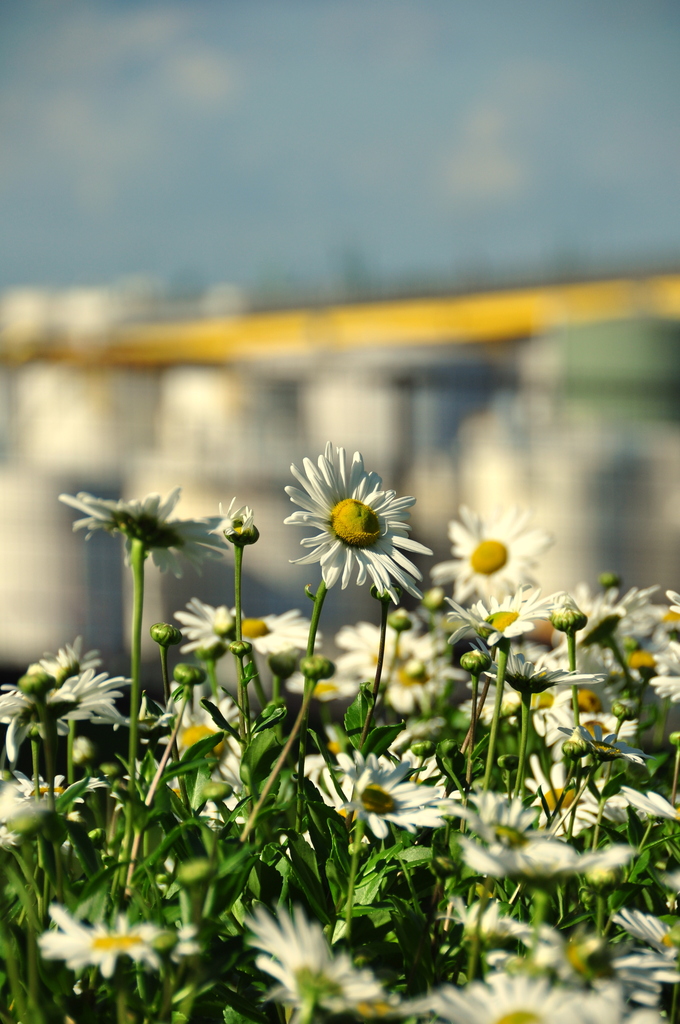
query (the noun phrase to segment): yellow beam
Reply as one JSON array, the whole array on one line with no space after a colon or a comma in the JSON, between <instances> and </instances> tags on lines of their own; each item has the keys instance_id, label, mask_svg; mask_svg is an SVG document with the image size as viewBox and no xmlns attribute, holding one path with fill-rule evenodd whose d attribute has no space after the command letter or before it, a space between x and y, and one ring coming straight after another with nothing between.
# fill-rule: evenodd
<instances>
[{"instance_id":1,"label":"yellow beam","mask_svg":"<svg viewBox=\"0 0 680 1024\"><path fill-rule=\"evenodd\" d=\"M386 301L248 314L230 318L136 324L113 328L104 336L87 341L82 337L26 334L8 327L0 335L0 357L6 361L44 359L84 364L150 366L180 363L216 364L362 347L403 346L501 342L541 334L568 323L629 318L640 315L680 319L680 274L638 279L622 279L509 290L441 298Z\"/></svg>"}]
</instances>

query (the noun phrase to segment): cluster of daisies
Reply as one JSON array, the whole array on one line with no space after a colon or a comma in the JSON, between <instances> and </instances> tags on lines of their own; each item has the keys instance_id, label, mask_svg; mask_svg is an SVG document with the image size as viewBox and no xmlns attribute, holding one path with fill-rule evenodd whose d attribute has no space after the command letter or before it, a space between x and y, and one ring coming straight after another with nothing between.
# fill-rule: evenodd
<instances>
[{"instance_id":1,"label":"cluster of daisies","mask_svg":"<svg viewBox=\"0 0 680 1024\"><path fill-rule=\"evenodd\" d=\"M85 651L80 638L30 665L18 683L0 687L0 723L6 725L0 793L0 860L2 867L0 1018L10 1024L103 1018L144 1024L275 1019L305 1024L340 1016L488 1024L553 1024L575 1018L596 1024L675 1024L680 1014L680 810L680 733L672 732L674 704L680 703L680 593L621 587L614 575L547 596L538 589L536 571L553 539L518 508L483 518L465 507L450 525L451 559L432 567L430 589L420 590L430 549L410 538L413 497L399 497L355 456L329 444L317 461L291 467L296 484L285 489L297 509L285 522L311 530L297 564L321 569L310 612L253 615L242 604L241 569L259 535L253 510L234 501L217 515L188 521L174 516L181 491L130 501L61 495L80 515L73 528L121 535L134 581L130 677L107 675L97 651ZM160 655L164 694L150 693L140 669L144 566L150 557L161 571L233 554L235 574L219 607L194 597L167 622L150 626ZM333 586L371 584L376 616L323 636L323 609ZM114 729L127 753L101 763L90 726Z\"/></svg>"}]
</instances>

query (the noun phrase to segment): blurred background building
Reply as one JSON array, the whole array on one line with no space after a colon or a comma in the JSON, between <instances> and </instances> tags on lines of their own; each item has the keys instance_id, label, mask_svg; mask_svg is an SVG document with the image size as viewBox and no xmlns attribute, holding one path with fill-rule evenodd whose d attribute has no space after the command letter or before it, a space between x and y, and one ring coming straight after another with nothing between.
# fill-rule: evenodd
<instances>
[{"instance_id":1,"label":"blurred background building","mask_svg":"<svg viewBox=\"0 0 680 1024\"><path fill-rule=\"evenodd\" d=\"M107 654L107 666L124 665L128 592L117 540L71 534L74 513L56 502L61 490L133 498L183 485L179 515L210 515L234 496L254 506L263 538L247 555L246 603L250 615L304 606L303 585L317 578L312 569L291 566L303 531L285 526L290 462L317 456L327 440L361 451L390 488L417 496L413 535L447 558L446 525L463 502L484 513L509 503L527 506L558 541L544 560L540 581L549 590L616 570L626 584L680 586L680 92L678 86L679 8L662 0L506 4L501 0L373 0L295 0L222 5L209 1L8 0L0 9L0 475L0 666L11 672L80 634ZM148 620L167 618L195 594L213 604L232 601L228 559L175 582L148 570ZM353 586L333 596L325 629L375 613L366 592Z\"/></svg>"}]
</instances>

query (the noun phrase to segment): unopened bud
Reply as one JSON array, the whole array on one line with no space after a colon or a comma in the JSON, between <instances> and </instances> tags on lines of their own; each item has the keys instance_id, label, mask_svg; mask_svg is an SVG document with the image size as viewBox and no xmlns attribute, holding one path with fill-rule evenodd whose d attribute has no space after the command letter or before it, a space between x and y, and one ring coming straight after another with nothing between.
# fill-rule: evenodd
<instances>
[{"instance_id":1,"label":"unopened bud","mask_svg":"<svg viewBox=\"0 0 680 1024\"><path fill-rule=\"evenodd\" d=\"M668 738L670 743L676 747L680 746L680 731L675 731L670 734Z\"/></svg>"},{"instance_id":2,"label":"unopened bud","mask_svg":"<svg viewBox=\"0 0 680 1024\"><path fill-rule=\"evenodd\" d=\"M183 638L181 630L169 623L160 622L150 626L150 637L160 646L166 648L179 644Z\"/></svg>"},{"instance_id":3,"label":"unopened bud","mask_svg":"<svg viewBox=\"0 0 680 1024\"><path fill-rule=\"evenodd\" d=\"M163 931L152 940L151 945L155 951L162 955L170 953L175 947L178 939L177 934L169 931Z\"/></svg>"},{"instance_id":4,"label":"unopened bud","mask_svg":"<svg viewBox=\"0 0 680 1024\"><path fill-rule=\"evenodd\" d=\"M175 666L173 673L173 677L176 682L183 686L194 686L202 684L206 678L206 673L204 669L198 666L186 663L180 663Z\"/></svg>"},{"instance_id":5,"label":"unopened bud","mask_svg":"<svg viewBox=\"0 0 680 1024\"><path fill-rule=\"evenodd\" d=\"M588 621L588 616L583 612L574 604L565 604L553 610L550 617L550 621L554 629L572 636L578 631L584 629Z\"/></svg>"},{"instance_id":6,"label":"unopened bud","mask_svg":"<svg viewBox=\"0 0 680 1024\"><path fill-rule=\"evenodd\" d=\"M519 758L517 755L509 754L499 756L497 762L501 770L514 771L518 768L519 762Z\"/></svg>"},{"instance_id":7,"label":"unopened bud","mask_svg":"<svg viewBox=\"0 0 680 1024\"><path fill-rule=\"evenodd\" d=\"M423 606L430 612L436 612L442 610L444 606L446 598L444 589L441 587L433 587L426 591L423 596L422 601Z\"/></svg>"},{"instance_id":8,"label":"unopened bud","mask_svg":"<svg viewBox=\"0 0 680 1024\"><path fill-rule=\"evenodd\" d=\"M196 648L193 653L198 660L202 662L214 662L223 657L227 650L227 646L221 642L217 642L204 647Z\"/></svg>"},{"instance_id":9,"label":"unopened bud","mask_svg":"<svg viewBox=\"0 0 680 1024\"><path fill-rule=\"evenodd\" d=\"M96 828L88 831L88 837L96 849L102 849L106 842L106 830L102 828Z\"/></svg>"},{"instance_id":10,"label":"unopened bud","mask_svg":"<svg viewBox=\"0 0 680 1024\"><path fill-rule=\"evenodd\" d=\"M474 649L465 653L461 657L460 662L461 668L473 675L478 676L490 668L491 664L491 656L486 652L478 649Z\"/></svg>"},{"instance_id":11,"label":"unopened bud","mask_svg":"<svg viewBox=\"0 0 680 1024\"><path fill-rule=\"evenodd\" d=\"M206 783L203 787L201 794L205 799L219 802L228 798L233 793L233 787L228 783L217 780Z\"/></svg>"},{"instance_id":12,"label":"unopened bud","mask_svg":"<svg viewBox=\"0 0 680 1024\"><path fill-rule=\"evenodd\" d=\"M631 721L636 719L636 711L629 705L622 701L617 700L612 703L611 712L617 719L624 721Z\"/></svg>"},{"instance_id":13,"label":"unopened bud","mask_svg":"<svg viewBox=\"0 0 680 1024\"><path fill-rule=\"evenodd\" d=\"M87 736L76 736L73 742L73 761L75 765L82 766L93 762L96 757L96 749L92 741Z\"/></svg>"},{"instance_id":14,"label":"unopened bud","mask_svg":"<svg viewBox=\"0 0 680 1024\"><path fill-rule=\"evenodd\" d=\"M44 698L50 690L54 689L56 685L56 681L53 676L41 670L28 672L19 679L18 686L23 694L39 699Z\"/></svg>"},{"instance_id":15,"label":"unopened bud","mask_svg":"<svg viewBox=\"0 0 680 1024\"><path fill-rule=\"evenodd\" d=\"M273 675L281 679L287 679L296 671L298 657L297 652L291 648L290 649L270 654L267 660L268 665Z\"/></svg>"},{"instance_id":16,"label":"unopened bud","mask_svg":"<svg viewBox=\"0 0 680 1024\"><path fill-rule=\"evenodd\" d=\"M214 873L214 868L210 861L206 858L197 858L181 864L177 872L177 880L180 885L187 888L204 883L210 879Z\"/></svg>"},{"instance_id":17,"label":"unopened bud","mask_svg":"<svg viewBox=\"0 0 680 1024\"><path fill-rule=\"evenodd\" d=\"M577 730L574 730L571 737L565 741L562 747L562 757L567 761L571 760L575 761L580 759L588 754L590 749L589 745L579 734Z\"/></svg>"},{"instance_id":18,"label":"unopened bud","mask_svg":"<svg viewBox=\"0 0 680 1024\"><path fill-rule=\"evenodd\" d=\"M399 608L388 615L387 623L395 632L400 633L412 629L413 623L410 615L405 609Z\"/></svg>"},{"instance_id":19,"label":"unopened bud","mask_svg":"<svg viewBox=\"0 0 680 1024\"><path fill-rule=\"evenodd\" d=\"M228 649L234 656L240 659L248 655L252 652L252 645L247 641L242 640L240 641L235 640L230 643Z\"/></svg>"},{"instance_id":20,"label":"unopened bud","mask_svg":"<svg viewBox=\"0 0 680 1024\"><path fill-rule=\"evenodd\" d=\"M100 770L103 775L110 779L117 779L122 773L122 765L118 762L105 762L100 765Z\"/></svg>"},{"instance_id":21,"label":"unopened bud","mask_svg":"<svg viewBox=\"0 0 680 1024\"><path fill-rule=\"evenodd\" d=\"M437 749L440 757L451 758L455 756L460 750L459 744L454 739L447 739L440 742Z\"/></svg>"},{"instance_id":22,"label":"unopened bud","mask_svg":"<svg viewBox=\"0 0 680 1024\"><path fill-rule=\"evenodd\" d=\"M388 591L378 589L374 584L370 589L370 593L373 598L384 603L391 602L393 599ZM395 584L392 588L396 594L397 600L401 599L402 589Z\"/></svg>"},{"instance_id":23,"label":"unopened bud","mask_svg":"<svg viewBox=\"0 0 680 1024\"><path fill-rule=\"evenodd\" d=\"M316 681L332 677L335 671L335 666L330 660L320 655L312 655L301 659L299 669L306 678Z\"/></svg>"},{"instance_id":24,"label":"unopened bud","mask_svg":"<svg viewBox=\"0 0 680 1024\"><path fill-rule=\"evenodd\" d=\"M418 740L411 745L410 750L416 757L423 758L431 756L435 751L435 745L432 741L426 740Z\"/></svg>"},{"instance_id":25,"label":"unopened bud","mask_svg":"<svg viewBox=\"0 0 680 1024\"><path fill-rule=\"evenodd\" d=\"M600 895L610 892L617 888L621 884L622 876L622 872L620 868L593 868L585 874L585 880L588 887L593 891Z\"/></svg>"},{"instance_id":26,"label":"unopened bud","mask_svg":"<svg viewBox=\"0 0 680 1024\"><path fill-rule=\"evenodd\" d=\"M228 542L241 547L251 545L257 542L260 536L259 530L254 525L244 528L238 526L238 520L233 520L234 532L230 532L224 531L224 535Z\"/></svg>"},{"instance_id":27,"label":"unopened bud","mask_svg":"<svg viewBox=\"0 0 680 1024\"><path fill-rule=\"evenodd\" d=\"M621 584L621 579L618 574L611 572L604 572L599 575L598 580L600 586L606 590L613 588L619 588Z\"/></svg>"}]
</instances>

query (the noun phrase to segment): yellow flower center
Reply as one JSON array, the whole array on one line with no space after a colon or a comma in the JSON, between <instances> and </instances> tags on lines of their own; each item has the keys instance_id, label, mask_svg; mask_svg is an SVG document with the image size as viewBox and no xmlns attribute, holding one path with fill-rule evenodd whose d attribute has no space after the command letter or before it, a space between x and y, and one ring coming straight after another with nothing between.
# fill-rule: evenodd
<instances>
[{"instance_id":1,"label":"yellow flower center","mask_svg":"<svg viewBox=\"0 0 680 1024\"><path fill-rule=\"evenodd\" d=\"M538 695L538 701L536 706L539 709L552 707L554 703L554 696L546 691L544 691Z\"/></svg>"},{"instance_id":2,"label":"yellow flower center","mask_svg":"<svg viewBox=\"0 0 680 1024\"><path fill-rule=\"evenodd\" d=\"M506 546L501 542L494 540L487 540L480 543L472 554L470 560L473 570L477 573L485 575L490 575L501 569L506 563L508 559L508 552Z\"/></svg>"},{"instance_id":3,"label":"yellow flower center","mask_svg":"<svg viewBox=\"0 0 680 1024\"><path fill-rule=\"evenodd\" d=\"M519 617L519 613L515 611L499 611L489 615L485 621L489 622L497 631L501 633L516 621Z\"/></svg>"},{"instance_id":4,"label":"yellow flower center","mask_svg":"<svg viewBox=\"0 0 680 1024\"><path fill-rule=\"evenodd\" d=\"M554 788L543 794L544 799L546 804L551 811L554 811L563 793L563 788ZM561 804L561 808L567 808L573 803L575 796L575 792L572 788L564 797Z\"/></svg>"},{"instance_id":5,"label":"yellow flower center","mask_svg":"<svg viewBox=\"0 0 680 1024\"><path fill-rule=\"evenodd\" d=\"M248 618L242 619L242 636L251 639L263 637L269 634L270 630L262 619Z\"/></svg>"},{"instance_id":6,"label":"yellow flower center","mask_svg":"<svg viewBox=\"0 0 680 1024\"><path fill-rule=\"evenodd\" d=\"M662 940L661 940L663 944L669 947L673 946L674 944L671 939L669 933L666 933L662 938Z\"/></svg>"},{"instance_id":7,"label":"yellow flower center","mask_svg":"<svg viewBox=\"0 0 680 1024\"><path fill-rule=\"evenodd\" d=\"M502 825L497 825L494 830L497 838L509 846L513 848L526 845L527 839L523 833L511 827Z\"/></svg>"},{"instance_id":8,"label":"yellow flower center","mask_svg":"<svg viewBox=\"0 0 680 1024\"><path fill-rule=\"evenodd\" d=\"M49 792L49 786L45 784L40 786L39 791L39 796L46 796ZM54 790L55 795L59 795L64 794L65 790L63 786L55 785ZM35 797L35 788L32 789L31 796Z\"/></svg>"},{"instance_id":9,"label":"yellow flower center","mask_svg":"<svg viewBox=\"0 0 680 1024\"><path fill-rule=\"evenodd\" d=\"M327 743L327 748L332 754L336 755L341 752L341 746L337 741L333 740Z\"/></svg>"},{"instance_id":10,"label":"yellow flower center","mask_svg":"<svg viewBox=\"0 0 680 1024\"><path fill-rule=\"evenodd\" d=\"M663 617L663 622L671 622L675 623L680 622L680 613L669 610Z\"/></svg>"},{"instance_id":11,"label":"yellow flower center","mask_svg":"<svg viewBox=\"0 0 680 1024\"><path fill-rule=\"evenodd\" d=\"M374 510L365 504L355 499L348 498L340 501L332 509L330 515L330 527L339 539L348 545L362 548L369 547L377 541L381 534L380 522Z\"/></svg>"},{"instance_id":12,"label":"yellow flower center","mask_svg":"<svg viewBox=\"0 0 680 1024\"><path fill-rule=\"evenodd\" d=\"M532 1011L521 1010L517 1010L504 1015L496 1020L493 1024L541 1024L542 1018Z\"/></svg>"},{"instance_id":13,"label":"yellow flower center","mask_svg":"<svg viewBox=\"0 0 680 1024\"><path fill-rule=\"evenodd\" d=\"M648 668L655 668L656 664L655 657L649 652L641 649L631 652L628 659L629 665L632 669Z\"/></svg>"},{"instance_id":14,"label":"yellow flower center","mask_svg":"<svg viewBox=\"0 0 680 1024\"><path fill-rule=\"evenodd\" d=\"M133 934L127 935L117 935L101 936L94 939L92 945L93 949L108 952L119 952L124 953L135 946L140 944L143 940L138 936Z\"/></svg>"},{"instance_id":15,"label":"yellow flower center","mask_svg":"<svg viewBox=\"0 0 680 1024\"><path fill-rule=\"evenodd\" d=\"M393 798L381 787L377 785L369 785L363 791L361 795L361 801L366 811L380 815L384 815L391 812L395 806Z\"/></svg>"},{"instance_id":16,"label":"yellow flower center","mask_svg":"<svg viewBox=\"0 0 680 1024\"><path fill-rule=\"evenodd\" d=\"M387 1003L383 1001L369 1002L362 1001L358 1003L356 1007L358 1014L362 1017L366 1017L370 1018L377 1017L383 1017L389 1014L393 1008Z\"/></svg>"},{"instance_id":17,"label":"yellow flower center","mask_svg":"<svg viewBox=\"0 0 680 1024\"><path fill-rule=\"evenodd\" d=\"M606 734L606 729L603 723L596 719L591 719L586 721L582 721L580 724L584 726L594 739L596 735L595 731L595 727L599 725L603 734Z\"/></svg>"},{"instance_id":18,"label":"yellow flower center","mask_svg":"<svg viewBox=\"0 0 680 1024\"><path fill-rule=\"evenodd\" d=\"M409 687L416 685L424 685L428 680L428 676L426 667L421 661L414 659L410 659L398 672L398 681L402 686Z\"/></svg>"},{"instance_id":19,"label":"yellow flower center","mask_svg":"<svg viewBox=\"0 0 680 1024\"><path fill-rule=\"evenodd\" d=\"M312 695L318 699L321 697L331 693L337 693L337 686L331 682L327 681L320 681L315 687Z\"/></svg>"},{"instance_id":20,"label":"yellow flower center","mask_svg":"<svg viewBox=\"0 0 680 1024\"><path fill-rule=\"evenodd\" d=\"M192 725L183 730L181 738L181 744L183 748L189 748L200 740L215 733L217 731L205 725L200 725ZM219 742L212 750L213 756L220 756L224 748L223 742Z\"/></svg>"},{"instance_id":21,"label":"yellow flower center","mask_svg":"<svg viewBox=\"0 0 680 1024\"><path fill-rule=\"evenodd\" d=\"M585 712L598 712L603 710L603 706L601 700L595 692L586 688L580 688L578 691L578 706L580 711Z\"/></svg>"}]
</instances>

